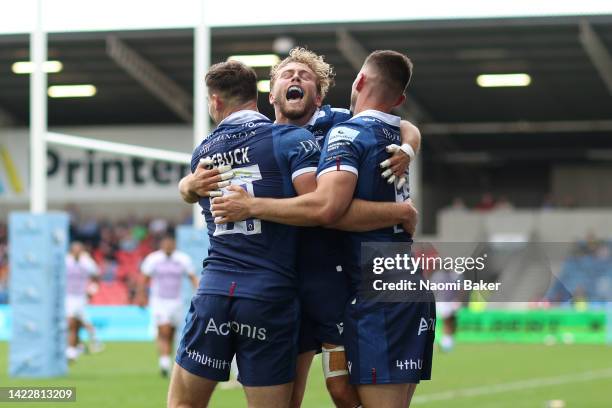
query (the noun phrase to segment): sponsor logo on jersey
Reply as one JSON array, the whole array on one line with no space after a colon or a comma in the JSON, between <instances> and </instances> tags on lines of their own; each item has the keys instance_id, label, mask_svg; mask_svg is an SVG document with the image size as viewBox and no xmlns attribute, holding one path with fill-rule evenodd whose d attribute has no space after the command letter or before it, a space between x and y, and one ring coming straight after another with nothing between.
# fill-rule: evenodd
<instances>
[{"instance_id":1,"label":"sponsor logo on jersey","mask_svg":"<svg viewBox=\"0 0 612 408\"><path fill-rule=\"evenodd\" d=\"M396 367L400 369L401 370L421 370L423 367L423 360L421 359L417 359L415 360L411 359L408 359L404 360L396 360Z\"/></svg>"},{"instance_id":2,"label":"sponsor logo on jersey","mask_svg":"<svg viewBox=\"0 0 612 408\"><path fill-rule=\"evenodd\" d=\"M421 317L418 330L418 335L420 336L423 332L428 330L433 331L434 331L435 327L435 318L430 318L428 319Z\"/></svg>"},{"instance_id":3,"label":"sponsor logo on jersey","mask_svg":"<svg viewBox=\"0 0 612 408\"><path fill-rule=\"evenodd\" d=\"M301 146L307 154L308 153L314 151L320 151L319 144L315 141L309 140L305 140L299 142Z\"/></svg>"},{"instance_id":4,"label":"sponsor logo on jersey","mask_svg":"<svg viewBox=\"0 0 612 408\"><path fill-rule=\"evenodd\" d=\"M227 371L231 366L231 362L226 360L213 358L203 353L202 354L195 350L186 349L185 351L188 357L194 361L198 363L218 370Z\"/></svg>"},{"instance_id":5,"label":"sponsor logo on jersey","mask_svg":"<svg viewBox=\"0 0 612 408\"><path fill-rule=\"evenodd\" d=\"M266 329L234 321L223 322L219 324L212 318L210 318L205 329L204 334L214 333L214 334L222 336L228 336L232 332L242 336L263 341L266 340Z\"/></svg>"},{"instance_id":6,"label":"sponsor logo on jersey","mask_svg":"<svg viewBox=\"0 0 612 408\"><path fill-rule=\"evenodd\" d=\"M341 126L333 129L332 130L329 137L328 144L329 145L336 143L347 142L353 142L358 135L360 131L347 127Z\"/></svg>"}]
</instances>

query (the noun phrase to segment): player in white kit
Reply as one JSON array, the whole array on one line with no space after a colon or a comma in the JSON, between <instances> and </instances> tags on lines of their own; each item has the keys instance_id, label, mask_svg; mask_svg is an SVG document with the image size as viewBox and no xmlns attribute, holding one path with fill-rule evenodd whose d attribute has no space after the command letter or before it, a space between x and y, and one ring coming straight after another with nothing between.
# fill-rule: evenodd
<instances>
[{"instance_id":1,"label":"player in white kit","mask_svg":"<svg viewBox=\"0 0 612 408\"><path fill-rule=\"evenodd\" d=\"M75 241L71 245L70 250L65 259L66 265L66 316L68 320L68 347L66 353L67 358L72 361L76 359L80 353L78 346L79 339L78 335L80 327L83 326L88 330L90 338L90 344L96 344L95 337L95 331L92 326L87 320L85 313L85 307L87 304L87 288L91 280L97 280L99 272L98 266L85 249L82 243Z\"/></svg>"},{"instance_id":2,"label":"player in white kit","mask_svg":"<svg viewBox=\"0 0 612 408\"><path fill-rule=\"evenodd\" d=\"M146 302L146 287L151 284L150 299L150 308L157 327L157 340L159 355L159 366L162 375L166 377L171 367L172 360L170 356L175 330L181 323L184 317L182 296L181 292L183 276L188 275L194 288L198 287L198 280L195 274L195 270L190 257L186 254L176 250L176 244L173 236L165 236L160 243L160 249L150 254L143 260L141 268L144 278L140 290L139 303L144 306Z\"/></svg>"}]
</instances>

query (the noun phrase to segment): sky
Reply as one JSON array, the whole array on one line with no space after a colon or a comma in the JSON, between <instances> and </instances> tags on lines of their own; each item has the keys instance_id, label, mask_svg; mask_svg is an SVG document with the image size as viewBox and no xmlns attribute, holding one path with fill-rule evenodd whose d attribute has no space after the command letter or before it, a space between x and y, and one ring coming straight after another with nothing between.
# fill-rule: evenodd
<instances>
[{"instance_id":1,"label":"sky","mask_svg":"<svg viewBox=\"0 0 612 408\"><path fill-rule=\"evenodd\" d=\"M212 27L312 23L355 22L364 21L396 21L506 17L565 15L612 14L612 0L461 0L422 0L418 1L402 0L311 0L307 2L271 0L232 0L229 10L227 1L171 0L43 0L43 25L48 32L58 32L177 28L195 27L200 21L200 16L205 15L205 22ZM23 33L30 31L34 25L37 0L0 0L0 34ZM203 3L206 12L200 11Z\"/></svg>"}]
</instances>

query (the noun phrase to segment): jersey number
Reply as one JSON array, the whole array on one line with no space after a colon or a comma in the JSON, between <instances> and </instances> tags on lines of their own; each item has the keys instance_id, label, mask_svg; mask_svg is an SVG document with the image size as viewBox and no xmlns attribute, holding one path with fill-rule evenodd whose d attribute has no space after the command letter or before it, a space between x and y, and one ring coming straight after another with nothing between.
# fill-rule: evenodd
<instances>
[{"instance_id":1,"label":"jersey number","mask_svg":"<svg viewBox=\"0 0 612 408\"><path fill-rule=\"evenodd\" d=\"M410 198L409 185L407 181L404 185L398 189L397 187L398 183L397 178L394 183L395 194L396 198L396 202L400 203L404 202ZM404 231L401 225L394 225L394 233L403 233ZM408 180L409 174L407 170L404 175Z\"/></svg>"},{"instance_id":2,"label":"jersey number","mask_svg":"<svg viewBox=\"0 0 612 408\"><path fill-rule=\"evenodd\" d=\"M261 220L253 218L238 222L216 225L214 236L229 234L237 234L252 235L261 233ZM233 169L234 173L234 177L231 181L231 184L242 188L250 194L254 196L254 192L253 181L262 180L261 172L258 164L251 166ZM225 187L222 191L224 195L231 194Z\"/></svg>"}]
</instances>

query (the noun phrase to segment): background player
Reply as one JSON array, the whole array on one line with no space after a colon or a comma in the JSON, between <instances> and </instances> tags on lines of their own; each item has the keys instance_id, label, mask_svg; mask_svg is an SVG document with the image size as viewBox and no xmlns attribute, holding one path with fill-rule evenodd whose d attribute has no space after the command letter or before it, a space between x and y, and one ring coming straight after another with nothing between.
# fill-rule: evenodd
<instances>
[{"instance_id":1,"label":"background player","mask_svg":"<svg viewBox=\"0 0 612 408\"><path fill-rule=\"evenodd\" d=\"M333 225L349 206L353 197L389 201L402 201L408 197L408 186L391 186L377 177L377 168L390 141L399 141L399 118L388 113L405 100L404 91L411 77L412 65L407 57L394 51L376 51L368 57L353 84L351 106L356 115L349 121L332 128L326 141L318 171L318 184L315 192L288 200L259 199L232 188L236 194L214 199L213 210L220 218L217 222L224 223L254 216L295 225ZM351 382L358 385L359 395L364 407L405 407L409 404L416 385L421 379L429 379L433 344L433 324L420 331L421 320L435 322L435 307L433 302L382 303L365 301L357 296L361 275L359 262L362 242L412 242L399 228L381 228L367 232L354 232L347 235L348 251L346 265L350 275L353 301L348 304L345 317L345 337Z\"/></svg>"},{"instance_id":2,"label":"background player","mask_svg":"<svg viewBox=\"0 0 612 408\"><path fill-rule=\"evenodd\" d=\"M96 340L94 327L88 321L86 317L85 308L87 304L87 287L90 282L97 280L99 272L97 265L86 250L81 242L75 241L71 244L70 250L65 259L66 265L66 315L68 322L68 347L66 351L67 358L71 361L75 360L81 352L79 348L79 330L82 325L87 329L89 337L91 351L97 351L101 350L101 346Z\"/></svg>"},{"instance_id":3,"label":"background player","mask_svg":"<svg viewBox=\"0 0 612 408\"><path fill-rule=\"evenodd\" d=\"M152 316L157 327L157 339L159 358L159 366L162 376L167 376L171 366L171 360L170 356L176 327L180 325L184 316L182 290L183 276L188 276L194 288L197 287L198 282L192 262L188 255L177 250L174 236L168 235L162 238L160 242L160 249L148 255L142 262L141 269L143 276L139 290L139 302L142 307L147 303L147 287L151 285L150 305Z\"/></svg>"},{"instance_id":4,"label":"background player","mask_svg":"<svg viewBox=\"0 0 612 408\"><path fill-rule=\"evenodd\" d=\"M289 403L295 371L299 309L296 298L295 263L297 232L295 228L256 219L217 227L209 210L209 200L181 188L182 197L189 202L200 202L207 222L210 245L197 295L193 299L178 353L169 391L169 406L206 406L217 382L228 380L231 359L236 355L239 371L239 381L243 384L250 407L286 407ZM232 178L231 183L258 196L271 197L289 197L303 191L304 174L315 172L319 156L318 145L310 133L295 126L275 125L257 111L257 79L253 70L235 61L213 65L205 78L209 93L209 112L218 126L193 153L192 172L202 169L201 160L225 171L224 179ZM226 179L217 187L227 186Z\"/></svg>"}]
</instances>

